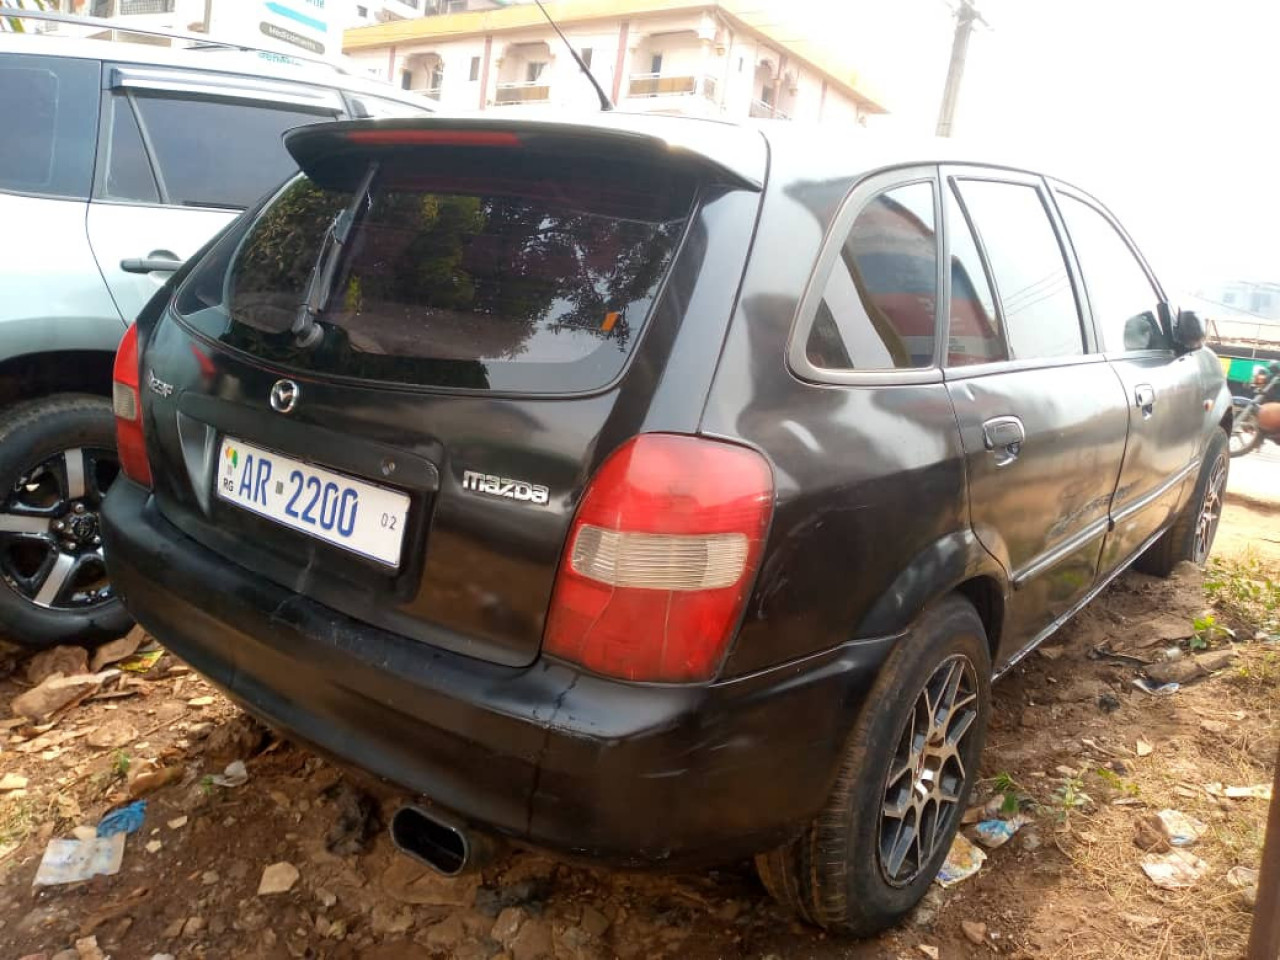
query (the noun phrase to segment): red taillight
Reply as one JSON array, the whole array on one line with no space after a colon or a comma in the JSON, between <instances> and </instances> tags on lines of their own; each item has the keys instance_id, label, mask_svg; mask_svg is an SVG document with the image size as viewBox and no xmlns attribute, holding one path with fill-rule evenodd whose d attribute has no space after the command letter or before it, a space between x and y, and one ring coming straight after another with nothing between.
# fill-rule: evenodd
<instances>
[{"instance_id":1,"label":"red taillight","mask_svg":"<svg viewBox=\"0 0 1280 960\"><path fill-rule=\"evenodd\" d=\"M710 679L719 666L753 582L771 513L774 491L771 470L761 455L745 447L689 436L649 434L636 437L608 457L588 487L571 527L556 581L544 641L544 652L578 663L595 672L634 681L685 682Z\"/></svg>"},{"instance_id":2,"label":"red taillight","mask_svg":"<svg viewBox=\"0 0 1280 960\"><path fill-rule=\"evenodd\" d=\"M116 419L118 456L123 472L134 481L150 487L152 478L145 447L139 390L140 378L136 323L129 327L119 345L113 367L113 409Z\"/></svg>"},{"instance_id":3,"label":"red taillight","mask_svg":"<svg viewBox=\"0 0 1280 960\"><path fill-rule=\"evenodd\" d=\"M346 139L353 143L380 145L397 145L401 144L455 146L506 147L517 147L521 145L519 137L511 132L476 130L397 129L370 129L353 131L346 134Z\"/></svg>"}]
</instances>

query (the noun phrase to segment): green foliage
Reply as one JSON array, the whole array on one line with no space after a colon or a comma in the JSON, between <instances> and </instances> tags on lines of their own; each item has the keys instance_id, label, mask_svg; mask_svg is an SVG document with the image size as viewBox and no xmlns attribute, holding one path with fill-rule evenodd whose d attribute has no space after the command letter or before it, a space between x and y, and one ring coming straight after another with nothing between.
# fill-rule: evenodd
<instances>
[{"instance_id":1,"label":"green foliage","mask_svg":"<svg viewBox=\"0 0 1280 960\"><path fill-rule=\"evenodd\" d=\"M1215 616L1207 615L1193 619L1193 633L1189 641L1189 645L1192 650L1203 650L1210 647L1214 639L1226 636L1234 636L1234 632L1218 623Z\"/></svg>"},{"instance_id":2,"label":"green foliage","mask_svg":"<svg viewBox=\"0 0 1280 960\"><path fill-rule=\"evenodd\" d=\"M123 750L118 749L113 753L112 760L111 771L114 776L118 778L122 778L126 777L131 765L131 758L129 754Z\"/></svg>"},{"instance_id":3,"label":"green foliage","mask_svg":"<svg viewBox=\"0 0 1280 960\"><path fill-rule=\"evenodd\" d=\"M1138 784L1130 780L1126 780L1114 771L1105 767L1099 767L1096 771L1099 778L1113 789L1127 796L1138 797L1141 791Z\"/></svg>"},{"instance_id":4,"label":"green foliage","mask_svg":"<svg viewBox=\"0 0 1280 960\"><path fill-rule=\"evenodd\" d=\"M1058 819L1064 822L1069 819L1071 811L1083 807L1092 802L1092 798L1083 790L1084 784L1082 778L1078 776L1063 776L1059 785L1055 790L1051 799L1051 805L1056 809Z\"/></svg>"},{"instance_id":5,"label":"green foliage","mask_svg":"<svg viewBox=\"0 0 1280 960\"><path fill-rule=\"evenodd\" d=\"M1240 557L1212 558L1205 574L1204 589L1206 597L1216 608L1237 618L1256 625L1265 632L1272 634L1280 632L1280 585L1273 578L1256 553L1249 551Z\"/></svg>"}]
</instances>

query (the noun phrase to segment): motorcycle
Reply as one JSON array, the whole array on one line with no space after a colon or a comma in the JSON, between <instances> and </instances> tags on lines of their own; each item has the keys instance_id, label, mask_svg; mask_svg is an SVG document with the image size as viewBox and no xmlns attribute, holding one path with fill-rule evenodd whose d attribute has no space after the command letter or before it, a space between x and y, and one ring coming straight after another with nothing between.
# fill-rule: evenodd
<instances>
[{"instance_id":1,"label":"motorcycle","mask_svg":"<svg viewBox=\"0 0 1280 960\"><path fill-rule=\"evenodd\" d=\"M1243 456L1259 448L1267 440L1280 445L1280 426L1268 430L1259 421L1259 411L1265 398L1280 381L1280 373L1265 374L1260 371L1252 384L1255 394L1252 399L1236 396L1232 398L1234 413L1232 429L1228 443L1229 456L1235 458Z\"/></svg>"}]
</instances>

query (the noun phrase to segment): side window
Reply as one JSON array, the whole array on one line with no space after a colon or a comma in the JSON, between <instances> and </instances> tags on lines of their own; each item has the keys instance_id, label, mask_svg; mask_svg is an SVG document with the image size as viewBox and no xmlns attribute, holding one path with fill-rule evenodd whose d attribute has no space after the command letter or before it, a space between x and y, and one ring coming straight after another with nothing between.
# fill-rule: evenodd
<instances>
[{"instance_id":1,"label":"side window","mask_svg":"<svg viewBox=\"0 0 1280 960\"><path fill-rule=\"evenodd\" d=\"M4 124L0 140L0 189L77 198L89 197L96 140L100 74L98 61L0 53L0 123Z\"/></svg>"},{"instance_id":2,"label":"side window","mask_svg":"<svg viewBox=\"0 0 1280 960\"><path fill-rule=\"evenodd\" d=\"M953 367L1008 360L1008 351L990 283L966 216L953 190L946 190L946 196L951 286L946 364Z\"/></svg>"},{"instance_id":3,"label":"side window","mask_svg":"<svg viewBox=\"0 0 1280 960\"><path fill-rule=\"evenodd\" d=\"M328 115L284 109L253 103L167 96L137 95L134 102L157 164L163 201L173 205L244 209L297 170L282 141L283 133L291 128L332 118Z\"/></svg>"},{"instance_id":4,"label":"side window","mask_svg":"<svg viewBox=\"0 0 1280 960\"><path fill-rule=\"evenodd\" d=\"M834 264L806 342L806 358L816 367L835 370L917 368L933 365L936 331L938 253L932 182L918 182L890 189L873 198L858 214Z\"/></svg>"},{"instance_id":5,"label":"side window","mask_svg":"<svg viewBox=\"0 0 1280 960\"><path fill-rule=\"evenodd\" d=\"M94 195L103 199L152 203L160 203L159 192L134 111L127 95L117 94L110 97L103 144L99 155L100 181Z\"/></svg>"},{"instance_id":6,"label":"side window","mask_svg":"<svg viewBox=\"0 0 1280 960\"><path fill-rule=\"evenodd\" d=\"M1110 352L1162 349L1169 346L1159 325L1157 309L1159 298L1144 269L1125 240L1105 217L1093 207L1073 197L1059 194L1059 206L1083 273L1085 287L1094 318L1105 349Z\"/></svg>"},{"instance_id":7,"label":"side window","mask_svg":"<svg viewBox=\"0 0 1280 960\"><path fill-rule=\"evenodd\" d=\"M1037 188L1023 184L970 180L958 181L962 197L987 255L1002 309L1012 359L1049 358L1084 354L1084 345L1078 308L1061 246Z\"/></svg>"}]
</instances>

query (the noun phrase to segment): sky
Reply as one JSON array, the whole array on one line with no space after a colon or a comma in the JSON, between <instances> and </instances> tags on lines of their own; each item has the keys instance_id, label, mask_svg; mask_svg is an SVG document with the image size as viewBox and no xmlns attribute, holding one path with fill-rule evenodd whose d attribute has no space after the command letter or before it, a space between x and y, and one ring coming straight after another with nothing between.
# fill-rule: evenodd
<instances>
[{"instance_id":1,"label":"sky","mask_svg":"<svg viewBox=\"0 0 1280 960\"><path fill-rule=\"evenodd\" d=\"M1280 281L1280 43L1280 4L1274 0L975 0L988 26L977 25L969 49L953 135L996 151L1036 157L1045 170L1096 194L1124 223L1168 289L1190 291L1218 279L1236 278ZM743 6L769 7L798 28L835 38L892 112L873 126L885 131L933 134L949 59L954 21L947 0L760 0Z\"/></svg>"}]
</instances>

